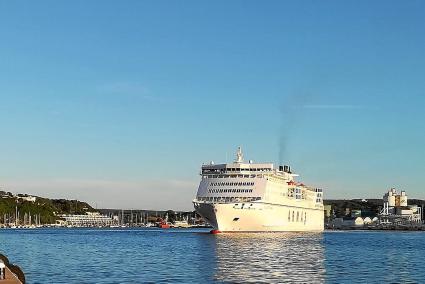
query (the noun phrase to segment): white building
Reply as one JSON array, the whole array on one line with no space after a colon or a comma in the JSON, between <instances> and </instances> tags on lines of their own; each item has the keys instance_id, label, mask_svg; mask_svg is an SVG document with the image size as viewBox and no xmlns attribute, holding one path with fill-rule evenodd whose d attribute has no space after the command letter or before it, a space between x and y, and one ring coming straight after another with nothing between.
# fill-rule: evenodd
<instances>
[{"instance_id":1,"label":"white building","mask_svg":"<svg viewBox=\"0 0 425 284\"><path fill-rule=\"evenodd\" d=\"M363 219L365 225L368 225L373 223L372 219L369 217L365 217L364 220Z\"/></svg>"},{"instance_id":2,"label":"white building","mask_svg":"<svg viewBox=\"0 0 425 284\"><path fill-rule=\"evenodd\" d=\"M335 229L347 229L363 227L365 224L363 218L359 217L349 217L345 218L337 218L333 219L332 224Z\"/></svg>"},{"instance_id":3,"label":"white building","mask_svg":"<svg viewBox=\"0 0 425 284\"><path fill-rule=\"evenodd\" d=\"M34 196L20 196L18 197L24 201L33 202L33 204L36 200L36 197Z\"/></svg>"},{"instance_id":4,"label":"white building","mask_svg":"<svg viewBox=\"0 0 425 284\"><path fill-rule=\"evenodd\" d=\"M384 202L382 211L380 213L380 224L392 224L405 225L409 224L422 223L422 208L415 205L408 205L408 198L405 191L401 191L399 194L393 187L383 196L383 202Z\"/></svg>"},{"instance_id":5,"label":"white building","mask_svg":"<svg viewBox=\"0 0 425 284\"><path fill-rule=\"evenodd\" d=\"M104 215L99 214L101 213L95 212L87 212L87 213L83 215L71 214L63 214L58 216L63 219L64 219L64 223L63 224L67 226L83 227L104 226L108 226L112 225L116 223L111 217Z\"/></svg>"}]
</instances>

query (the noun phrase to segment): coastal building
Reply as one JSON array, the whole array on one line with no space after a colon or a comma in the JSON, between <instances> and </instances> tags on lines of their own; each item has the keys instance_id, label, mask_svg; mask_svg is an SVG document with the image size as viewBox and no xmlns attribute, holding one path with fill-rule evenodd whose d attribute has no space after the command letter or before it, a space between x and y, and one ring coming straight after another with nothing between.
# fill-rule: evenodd
<instances>
[{"instance_id":1,"label":"coastal building","mask_svg":"<svg viewBox=\"0 0 425 284\"><path fill-rule=\"evenodd\" d=\"M330 205L324 205L324 214L325 218L330 218L332 215L332 206Z\"/></svg>"},{"instance_id":2,"label":"coastal building","mask_svg":"<svg viewBox=\"0 0 425 284\"><path fill-rule=\"evenodd\" d=\"M351 212L351 208L345 208L345 216L350 216Z\"/></svg>"},{"instance_id":3,"label":"coastal building","mask_svg":"<svg viewBox=\"0 0 425 284\"><path fill-rule=\"evenodd\" d=\"M7 191L0 190L0 198L6 199L13 198L17 201L21 200L22 201L35 202L37 198L37 197L26 194L19 194L15 195L10 192L5 192Z\"/></svg>"},{"instance_id":4,"label":"coastal building","mask_svg":"<svg viewBox=\"0 0 425 284\"><path fill-rule=\"evenodd\" d=\"M347 226L351 226L358 227L364 226L364 222L363 218L359 217L352 217L350 218L346 218L345 217L344 222Z\"/></svg>"},{"instance_id":5,"label":"coastal building","mask_svg":"<svg viewBox=\"0 0 425 284\"><path fill-rule=\"evenodd\" d=\"M34 203L36 201L36 197L35 196L27 195L18 195L18 199L22 199L21 200L30 202Z\"/></svg>"},{"instance_id":6,"label":"coastal building","mask_svg":"<svg viewBox=\"0 0 425 284\"><path fill-rule=\"evenodd\" d=\"M336 229L350 229L362 227L365 225L363 218L359 217L345 217L343 218L337 218L333 219L332 223L332 227Z\"/></svg>"},{"instance_id":7,"label":"coastal building","mask_svg":"<svg viewBox=\"0 0 425 284\"><path fill-rule=\"evenodd\" d=\"M373 223L373 221L370 217L366 217L362 220L364 221L364 225L369 225Z\"/></svg>"},{"instance_id":8,"label":"coastal building","mask_svg":"<svg viewBox=\"0 0 425 284\"><path fill-rule=\"evenodd\" d=\"M79 214L81 215L73 214L63 214L58 216L64 220L58 220L57 224L64 226L83 227L106 226L114 225L117 222L112 218L106 215L102 215L97 212L88 212L85 214Z\"/></svg>"},{"instance_id":9,"label":"coastal building","mask_svg":"<svg viewBox=\"0 0 425 284\"><path fill-rule=\"evenodd\" d=\"M383 208L379 214L380 224L399 225L411 225L418 224L422 223L422 208L416 205L408 205L408 199L407 195L405 191L397 192L395 188L391 188L383 197Z\"/></svg>"},{"instance_id":10,"label":"coastal building","mask_svg":"<svg viewBox=\"0 0 425 284\"><path fill-rule=\"evenodd\" d=\"M351 210L351 217L361 217L362 215L362 210Z\"/></svg>"}]
</instances>

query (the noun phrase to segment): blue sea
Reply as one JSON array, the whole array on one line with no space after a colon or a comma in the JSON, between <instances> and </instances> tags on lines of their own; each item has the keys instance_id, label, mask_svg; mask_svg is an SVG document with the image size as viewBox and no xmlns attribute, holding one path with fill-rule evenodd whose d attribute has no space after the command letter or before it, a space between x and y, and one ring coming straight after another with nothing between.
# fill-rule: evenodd
<instances>
[{"instance_id":1,"label":"blue sea","mask_svg":"<svg viewBox=\"0 0 425 284\"><path fill-rule=\"evenodd\" d=\"M212 235L206 230L196 229L35 229L2 229L0 233L0 252L8 256L11 261L21 267L27 277L27 283L425 283L425 232L365 231L349 231L314 233L282 233L226 234Z\"/></svg>"}]
</instances>

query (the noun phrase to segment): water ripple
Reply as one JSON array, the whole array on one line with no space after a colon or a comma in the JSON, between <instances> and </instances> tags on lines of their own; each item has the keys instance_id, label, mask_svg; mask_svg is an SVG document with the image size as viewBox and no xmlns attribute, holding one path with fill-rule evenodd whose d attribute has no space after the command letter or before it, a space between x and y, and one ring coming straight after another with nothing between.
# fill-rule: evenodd
<instances>
[{"instance_id":1,"label":"water ripple","mask_svg":"<svg viewBox=\"0 0 425 284\"><path fill-rule=\"evenodd\" d=\"M202 230L177 230L139 229L117 230L95 229L45 229L41 230L0 230L0 250L8 256L12 262L16 263L22 267L29 283L239 283L424 283L425 275L425 236L423 232L353 232L297 233L229 234L211 235Z\"/></svg>"}]
</instances>

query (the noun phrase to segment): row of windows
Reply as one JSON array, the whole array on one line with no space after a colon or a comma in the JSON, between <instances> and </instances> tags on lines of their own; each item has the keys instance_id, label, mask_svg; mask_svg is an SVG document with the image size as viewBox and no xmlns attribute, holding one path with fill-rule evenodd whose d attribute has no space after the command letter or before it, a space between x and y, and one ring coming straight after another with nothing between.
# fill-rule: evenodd
<instances>
[{"instance_id":1,"label":"row of windows","mask_svg":"<svg viewBox=\"0 0 425 284\"><path fill-rule=\"evenodd\" d=\"M200 201L214 202L229 203L240 202L242 203L247 202L245 203L261 200L261 197L198 197L197 200Z\"/></svg>"},{"instance_id":2,"label":"row of windows","mask_svg":"<svg viewBox=\"0 0 425 284\"><path fill-rule=\"evenodd\" d=\"M256 174L258 175L252 174L250 175L204 175L201 177L206 178L255 178L255 177L259 178L263 178L263 175L261 174Z\"/></svg>"},{"instance_id":3,"label":"row of windows","mask_svg":"<svg viewBox=\"0 0 425 284\"><path fill-rule=\"evenodd\" d=\"M270 168L228 168L225 170L230 171L272 171L272 169Z\"/></svg>"},{"instance_id":4,"label":"row of windows","mask_svg":"<svg viewBox=\"0 0 425 284\"><path fill-rule=\"evenodd\" d=\"M288 222L304 222L304 224L305 224L307 220L307 216L306 212L301 212L301 214L298 210L296 213L296 220L295 217L295 210L294 212L293 210L291 215L291 210L289 210L288 215ZM292 219L291 217L292 215Z\"/></svg>"},{"instance_id":5,"label":"row of windows","mask_svg":"<svg viewBox=\"0 0 425 284\"><path fill-rule=\"evenodd\" d=\"M212 182L211 181L210 186L253 186L254 184L254 182Z\"/></svg>"},{"instance_id":6,"label":"row of windows","mask_svg":"<svg viewBox=\"0 0 425 284\"><path fill-rule=\"evenodd\" d=\"M208 192L211 193L252 193L253 191L253 189L209 189Z\"/></svg>"},{"instance_id":7,"label":"row of windows","mask_svg":"<svg viewBox=\"0 0 425 284\"><path fill-rule=\"evenodd\" d=\"M251 172L269 172L273 170L270 168L228 168L224 169L224 168L222 169L202 169L202 173L209 174L217 173L234 172L250 171Z\"/></svg>"}]
</instances>

